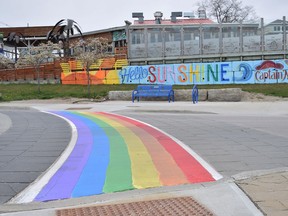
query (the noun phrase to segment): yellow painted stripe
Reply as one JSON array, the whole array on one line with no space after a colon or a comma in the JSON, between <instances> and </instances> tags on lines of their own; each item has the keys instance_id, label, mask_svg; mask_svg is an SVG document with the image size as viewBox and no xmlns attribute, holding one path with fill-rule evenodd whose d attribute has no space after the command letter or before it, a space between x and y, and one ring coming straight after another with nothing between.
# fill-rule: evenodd
<instances>
[{"instance_id":1,"label":"yellow painted stripe","mask_svg":"<svg viewBox=\"0 0 288 216\"><path fill-rule=\"evenodd\" d=\"M90 113L85 113L85 114L94 116L110 125L118 131L126 142L131 161L132 179L134 187L139 189L142 188L157 187L162 185L159 179L159 175L150 155L147 150L145 146L139 137L131 130L117 121L111 119L100 114L94 115Z\"/></svg>"},{"instance_id":2,"label":"yellow painted stripe","mask_svg":"<svg viewBox=\"0 0 288 216\"><path fill-rule=\"evenodd\" d=\"M180 169L175 161L172 157L160 143L157 139L145 130L143 128L139 127L132 123L135 120L128 119L124 119L127 117L118 116L108 113L101 113L102 115L107 116L112 119L117 121L126 127L131 129L142 141L148 151L159 174L159 178L162 185L163 186L173 185L188 184L189 182L186 177L182 170Z\"/></svg>"}]
</instances>

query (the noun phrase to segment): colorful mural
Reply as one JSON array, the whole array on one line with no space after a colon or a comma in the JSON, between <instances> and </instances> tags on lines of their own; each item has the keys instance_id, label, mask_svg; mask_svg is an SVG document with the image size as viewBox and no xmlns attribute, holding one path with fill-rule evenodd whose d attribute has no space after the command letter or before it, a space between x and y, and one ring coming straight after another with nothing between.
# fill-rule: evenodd
<instances>
[{"instance_id":1,"label":"colorful mural","mask_svg":"<svg viewBox=\"0 0 288 216\"><path fill-rule=\"evenodd\" d=\"M215 181L219 179L215 173L211 173L196 159L178 143L169 136L158 130L144 123L126 117L108 113L60 111L54 113L67 119L74 123L78 132L78 138L75 147L68 158L62 166L36 196L34 201L44 201L86 196L135 189L139 189L163 186Z\"/></svg>"},{"instance_id":2,"label":"colorful mural","mask_svg":"<svg viewBox=\"0 0 288 216\"><path fill-rule=\"evenodd\" d=\"M97 62L91 65L90 72L90 76L91 84L120 84L119 74L118 70L122 68L128 64L127 59L120 59L116 60L115 58L104 58L106 59L101 59ZM86 70L82 68L81 62L77 61L70 61L66 63L60 63L62 69L61 78L62 84L76 84L87 85L87 75Z\"/></svg>"},{"instance_id":3,"label":"colorful mural","mask_svg":"<svg viewBox=\"0 0 288 216\"><path fill-rule=\"evenodd\" d=\"M100 66L98 70L91 68L91 78L92 84L171 84L180 85L203 84L230 84L275 83L288 83L288 60L283 60L247 61L205 63L177 64L156 65L134 66L127 66L127 59L122 65L121 62L113 61L110 62L110 68L105 68ZM63 84L87 84L87 78L85 70L81 72L77 71L65 70L62 65L63 72L62 81Z\"/></svg>"}]
</instances>

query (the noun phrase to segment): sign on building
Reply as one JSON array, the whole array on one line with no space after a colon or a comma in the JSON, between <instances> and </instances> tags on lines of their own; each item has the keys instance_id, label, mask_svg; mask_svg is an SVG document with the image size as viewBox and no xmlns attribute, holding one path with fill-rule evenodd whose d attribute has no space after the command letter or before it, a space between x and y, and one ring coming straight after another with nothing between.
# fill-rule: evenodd
<instances>
[{"instance_id":1,"label":"sign on building","mask_svg":"<svg viewBox=\"0 0 288 216\"><path fill-rule=\"evenodd\" d=\"M0 32L0 53L4 54L2 53L4 53L4 48L3 37L3 33Z\"/></svg>"}]
</instances>

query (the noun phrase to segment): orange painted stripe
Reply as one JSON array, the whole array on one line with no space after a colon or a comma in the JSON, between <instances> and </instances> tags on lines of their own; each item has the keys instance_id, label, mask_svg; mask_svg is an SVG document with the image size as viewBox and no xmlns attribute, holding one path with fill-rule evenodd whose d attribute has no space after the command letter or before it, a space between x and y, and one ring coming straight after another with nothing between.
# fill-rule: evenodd
<instances>
[{"instance_id":1,"label":"orange painted stripe","mask_svg":"<svg viewBox=\"0 0 288 216\"><path fill-rule=\"evenodd\" d=\"M209 172L191 155L176 142L171 138L166 135L160 131L156 129L138 121L122 116L117 116L121 119L123 119L143 129L151 135L155 137L158 141L174 159L178 166L183 172L190 183L195 183L215 181L215 180ZM109 114L112 115L114 114Z\"/></svg>"},{"instance_id":2,"label":"orange painted stripe","mask_svg":"<svg viewBox=\"0 0 288 216\"><path fill-rule=\"evenodd\" d=\"M111 119L113 119L118 122L127 127L137 135L141 139L149 153L157 170L159 173L159 177L162 184L164 186L176 185L189 183L185 175L175 162L171 156L166 150L158 141L158 140L142 128L138 127L135 122L128 121L120 116L115 115L106 113L100 113L103 115L107 116Z\"/></svg>"}]
</instances>

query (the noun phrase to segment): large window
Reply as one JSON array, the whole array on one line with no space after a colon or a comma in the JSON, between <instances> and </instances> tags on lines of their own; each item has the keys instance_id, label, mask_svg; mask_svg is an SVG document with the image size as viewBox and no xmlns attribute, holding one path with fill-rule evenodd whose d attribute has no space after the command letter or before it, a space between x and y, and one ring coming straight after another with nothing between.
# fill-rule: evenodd
<instances>
[{"instance_id":1,"label":"large window","mask_svg":"<svg viewBox=\"0 0 288 216\"><path fill-rule=\"evenodd\" d=\"M131 35L130 41L131 43L129 47L129 56L135 58L142 58L147 57L147 51L145 48L145 38L144 29L134 29L130 31L130 37Z\"/></svg>"},{"instance_id":2,"label":"large window","mask_svg":"<svg viewBox=\"0 0 288 216\"><path fill-rule=\"evenodd\" d=\"M163 55L163 47L162 32L162 28L149 28L147 29L148 39L148 49L147 53L148 57L155 58L164 56Z\"/></svg>"},{"instance_id":3,"label":"large window","mask_svg":"<svg viewBox=\"0 0 288 216\"><path fill-rule=\"evenodd\" d=\"M216 54L220 52L219 49L219 39L220 31L219 27L203 27L203 54Z\"/></svg>"},{"instance_id":4,"label":"large window","mask_svg":"<svg viewBox=\"0 0 288 216\"><path fill-rule=\"evenodd\" d=\"M178 27L176 28L166 28L165 31L165 41L168 42L177 41L181 41L181 35L180 28Z\"/></svg>"},{"instance_id":5,"label":"large window","mask_svg":"<svg viewBox=\"0 0 288 216\"><path fill-rule=\"evenodd\" d=\"M224 38L239 37L240 33L240 26L232 26L228 27L228 25L226 28L226 26L222 28L222 37Z\"/></svg>"},{"instance_id":6,"label":"large window","mask_svg":"<svg viewBox=\"0 0 288 216\"><path fill-rule=\"evenodd\" d=\"M166 28L165 29L165 56L177 56L181 55L181 31L180 27L168 27Z\"/></svg>"},{"instance_id":7,"label":"large window","mask_svg":"<svg viewBox=\"0 0 288 216\"><path fill-rule=\"evenodd\" d=\"M161 29L155 28L151 28L153 29L148 29L148 43L155 43L162 42L162 34Z\"/></svg>"},{"instance_id":8,"label":"large window","mask_svg":"<svg viewBox=\"0 0 288 216\"><path fill-rule=\"evenodd\" d=\"M223 46L222 48L224 53L230 53L239 52L240 50L240 26L224 26L222 28L222 32Z\"/></svg>"},{"instance_id":9,"label":"large window","mask_svg":"<svg viewBox=\"0 0 288 216\"><path fill-rule=\"evenodd\" d=\"M184 56L188 56L200 54L200 31L199 26L197 27L184 27L183 31L184 37Z\"/></svg>"},{"instance_id":10,"label":"large window","mask_svg":"<svg viewBox=\"0 0 288 216\"><path fill-rule=\"evenodd\" d=\"M258 27L256 26L251 26L253 27L246 26L248 27L243 26L242 28L243 42L243 51L246 52L256 52L261 50L261 33Z\"/></svg>"},{"instance_id":11,"label":"large window","mask_svg":"<svg viewBox=\"0 0 288 216\"><path fill-rule=\"evenodd\" d=\"M195 40L199 40L200 38L200 34L199 27L194 27L190 28L192 27L188 28L189 27L185 28L184 29L184 41Z\"/></svg>"},{"instance_id":12,"label":"large window","mask_svg":"<svg viewBox=\"0 0 288 216\"><path fill-rule=\"evenodd\" d=\"M144 30L140 29L141 30L133 30L131 33L131 38L132 44L143 44L145 43Z\"/></svg>"}]
</instances>

